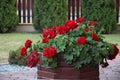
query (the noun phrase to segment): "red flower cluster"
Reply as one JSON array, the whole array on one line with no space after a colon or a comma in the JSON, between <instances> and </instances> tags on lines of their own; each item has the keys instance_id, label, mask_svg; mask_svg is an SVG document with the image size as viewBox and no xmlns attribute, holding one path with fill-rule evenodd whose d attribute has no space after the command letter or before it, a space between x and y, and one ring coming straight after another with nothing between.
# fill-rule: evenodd
<instances>
[{"instance_id":1,"label":"red flower cluster","mask_svg":"<svg viewBox=\"0 0 120 80\"><path fill-rule=\"evenodd\" d=\"M98 35L97 37L97 33L96 35L93 31L91 33L92 39L96 41L100 41Z\"/></svg>"},{"instance_id":2,"label":"red flower cluster","mask_svg":"<svg viewBox=\"0 0 120 80\"><path fill-rule=\"evenodd\" d=\"M115 59L115 58L119 52L119 50L115 44L112 44L112 45L114 48L114 53L107 58L111 60L114 59Z\"/></svg>"},{"instance_id":3,"label":"red flower cluster","mask_svg":"<svg viewBox=\"0 0 120 80\"><path fill-rule=\"evenodd\" d=\"M31 40L27 40L25 43L25 47L28 48L31 46L32 41Z\"/></svg>"},{"instance_id":4,"label":"red flower cluster","mask_svg":"<svg viewBox=\"0 0 120 80\"><path fill-rule=\"evenodd\" d=\"M44 29L42 34L43 38L42 43L45 43L49 41L49 37L51 39L55 37L56 35L56 33L53 28L49 28L51 29Z\"/></svg>"},{"instance_id":5,"label":"red flower cluster","mask_svg":"<svg viewBox=\"0 0 120 80\"><path fill-rule=\"evenodd\" d=\"M27 51L28 50L24 47L22 48L21 49L21 53L20 51L21 55L21 56L25 56Z\"/></svg>"},{"instance_id":6,"label":"red flower cluster","mask_svg":"<svg viewBox=\"0 0 120 80\"><path fill-rule=\"evenodd\" d=\"M48 32L49 34L49 38L53 39L56 35L56 31L55 33L54 29L50 28L48 31L50 32Z\"/></svg>"},{"instance_id":7,"label":"red flower cluster","mask_svg":"<svg viewBox=\"0 0 120 80\"><path fill-rule=\"evenodd\" d=\"M44 29L42 35L44 38L48 37L48 30L46 29Z\"/></svg>"},{"instance_id":8,"label":"red flower cluster","mask_svg":"<svg viewBox=\"0 0 120 80\"><path fill-rule=\"evenodd\" d=\"M85 45L86 43L86 38L83 36L82 36L77 39L77 43L80 44Z\"/></svg>"},{"instance_id":9,"label":"red flower cluster","mask_svg":"<svg viewBox=\"0 0 120 80\"><path fill-rule=\"evenodd\" d=\"M44 29L42 35L43 36L42 43L45 43L49 41L49 39L54 39L52 38L56 37L57 34L64 34L68 32L72 29L72 30L76 28L78 27L76 26L78 26L76 22L72 20L68 20L68 22L67 20L64 26L55 26L52 28L48 29Z\"/></svg>"},{"instance_id":10,"label":"red flower cluster","mask_svg":"<svg viewBox=\"0 0 120 80\"><path fill-rule=\"evenodd\" d=\"M26 54L27 50L31 45L32 41L30 40L26 40L25 45L25 47L21 48L21 52L20 53L22 57L23 55L23 58Z\"/></svg>"},{"instance_id":11,"label":"red flower cluster","mask_svg":"<svg viewBox=\"0 0 120 80\"><path fill-rule=\"evenodd\" d=\"M64 34L70 31L71 30L72 30L78 27L77 23L75 22L82 23L84 22L84 20L81 16L80 18L78 18L77 17L76 22L72 20L68 20L66 21L64 26L55 26L52 28L48 29L44 29L42 35L43 36L42 43L45 43L49 41L49 39L54 39L52 38L56 37L57 34ZM99 39L97 35L92 31L88 28L84 28L86 29L83 31L88 32L90 31L91 33L91 37L92 35L93 40L98 41L99 41ZM83 39L83 35L82 37L78 38L77 43L79 44L83 44L83 46L86 42L86 38L84 37ZM91 25L95 26L98 24L96 22L92 21L91 21L87 24L91 26Z\"/></svg>"},{"instance_id":12,"label":"red flower cluster","mask_svg":"<svg viewBox=\"0 0 120 80\"><path fill-rule=\"evenodd\" d=\"M91 20L91 21L88 22L88 25L91 26L98 26L98 23L95 22Z\"/></svg>"},{"instance_id":13,"label":"red flower cluster","mask_svg":"<svg viewBox=\"0 0 120 80\"><path fill-rule=\"evenodd\" d=\"M83 31L88 32L90 31L91 33L92 39L96 41L100 41L99 37L98 37L96 33L95 35L95 32L90 30L89 28L85 28L85 30Z\"/></svg>"},{"instance_id":14,"label":"red flower cluster","mask_svg":"<svg viewBox=\"0 0 120 80\"><path fill-rule=\"evenodd\" d=\"M36 64L37 64L39 60L40 54L35 51L33 51L29 56L27 63L28 66L31 67L36 66Z\"/></svg>"},{"instance_id":15,"label":"red flower cluster","mask_svg":"<svg viewBox=\"0 0 120 80\"><path fill-rule=\"evenodd\" d=\"M86 29L83 31L88 32L91 30L89 28L84 28Z\"/></svg>"},{"instance_id":16,"label":"red flower cluster","mask_svg":"<svg viewBox=\"0 0 120 80\"><path fill-rule=\"evenodd\" d=\"M66 30L64 26L56 26L53 28L55 28L58 34L65 34L66 32Z\"/></svg>"},{"instance_id":17,"label":"red flower cluster","mask_svg":"<svg viewBox=\"0 0 120 80\"><path fill-rule=\"evenodd\" d=\"M49 41L49 39L50 38L46 37L44 39L43 37L42 43L45 43Z\"/></svg>"},{"instance_id":18,"label":"red flower cluster","mask_svg":"<svg viewBox=\"0 0 120 80\"><path fill-rule=\"evenodd\" d=\"M76 28L78 27L76 26L78 26L76 22L72 20L68 20L68 22L67 20L65 24L66 32L69 32L72 28L72 30Z\"/></svg>"},{"instance_id":19,"label":"red flower cluster","mask_svg":"<svg viewBox=\"0 0 120 80\"><path fill-rule=\"evenodd\" d=\"M51 47L46 47L43 52L43 56L47 58L53 58L57 51L54 47L50 46Z\"/></svg>"},{"instance_id":20,"label":"red flower cluster","mask_svg":"<svg viewBox=\"0 0 120 80\"><path fill-rule=\"evenodd\" d=\"M85 22L83 21L85 20L81 17L79 18L78 19L77 17L76 22L81 23Z\"/></svg>"}]
</instances>

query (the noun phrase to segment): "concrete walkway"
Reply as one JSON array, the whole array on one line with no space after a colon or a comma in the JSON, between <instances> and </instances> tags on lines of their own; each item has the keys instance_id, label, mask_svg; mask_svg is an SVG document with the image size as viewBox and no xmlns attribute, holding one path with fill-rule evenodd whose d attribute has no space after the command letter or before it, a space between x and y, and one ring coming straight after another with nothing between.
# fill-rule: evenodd
<instances>
[{"instance_id":1,"label":"concrete walkway","mask_svg":"<svg viewBox=\"0 0 120 80\"><path fill-rule=\"evenodd\" d=\"M101 68L100 66L100 80L120 80L120 56L119 55L116 57L117 58L111 61L108 61L109 65L107 68Z\"/></svg>"},{"instance_id":2,"label":"concrete walkway","mask_svg":"<svg viewBox=\"0 0 120 80\"><path fill-rule=\"evenodd\" d=\"M101 65L100 68L100 77L99 75L100 80L120 80L120 56L117 56L116 59L115 59L111 61L107 61L109 62L109 66L106 68L101 68ZM14 73L0 74L0 80L37 80L37 72L38 71L34 70L30 69L32 70L26 71L16 72ZM41 80L46 80L44 79L38 79Z\"/></svg>"}]
</instances>

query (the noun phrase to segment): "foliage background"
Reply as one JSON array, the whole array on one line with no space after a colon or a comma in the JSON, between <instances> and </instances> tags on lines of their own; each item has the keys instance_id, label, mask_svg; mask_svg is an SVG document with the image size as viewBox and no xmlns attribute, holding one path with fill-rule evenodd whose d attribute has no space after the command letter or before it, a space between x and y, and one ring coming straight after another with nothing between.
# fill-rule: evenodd
<instances>
[{"instance_id":1,"label":"foliage background","mask_svg":"<svg viewBox=\"0 0 120 80\"><path fill-rule=\"evenodd\" d=\"M43 28L52 27L55 25L60 25L64 24L65 20L67 19L66 12L67 11L66 4L66 0L34 0L34 26L36 30L42 30Z\"/></svg>"},{"instance_id":2,"label":"foliage background","mask_svg":"<svg viewBox=\"0 0 120 80\"><path fill-rule=\"evenodd\" d=\"M0 0L0 33L6 32L10 32L15 30L16 28L17 23L18 25L18 17L16 13L16 7L15 6L16 0Z\"/></svg>"},{"instance_id":3,"label":"foliage background","mask_svg":"<svg viewBox=\"0 0 120 80\"><path fill-rule=\"evenodd\" d=\"M88 1L84 0L80 0L82 1L82 16L85 20L86 18L86 21L90 20L94 20L94 21L98 22L99 26L99 29L97 30L103 30L104 29L103 33L112 33L112 30L113 32L116 28L117 27L116 22L116 16L115 5L114 1L116 0L86 0Z\"/></svg>"}]
</instances>

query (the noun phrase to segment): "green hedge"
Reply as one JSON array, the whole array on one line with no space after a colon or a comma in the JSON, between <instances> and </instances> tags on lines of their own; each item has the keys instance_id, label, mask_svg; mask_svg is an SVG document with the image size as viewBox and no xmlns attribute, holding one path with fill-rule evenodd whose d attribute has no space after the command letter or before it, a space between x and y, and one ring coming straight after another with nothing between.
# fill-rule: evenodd
<instances>
[{"instance_id":1,"label":"green hedge","mask_svg":"<svg viewBox=\"0 0 120 80\"><path fill-rule=\"evenodd\" d=\"M20 51L22 47L22 46L17 49L18 50L13 50L9 51L9 55L8 62L11 64L22 65L26 66L27 64L28 55L24 57L23 57L20 55Z\"/></svg>"},{"instance_id":2,"label":"green hedge","mask_svg":"<svg viewBox=\"0 0 120 80\"><path fill-rule=\"evenodd\" d=\"M80 0L82 1L82 15L86 21L89 20L94 20L98 22L99 24L99 30L100 30L104 29L103 33L113 33L111 32L115 30L117 26L116 24L117 20L116 22L116 16L115 5L114 0L86 0L88 1L84 0Z\"/></svg>"},{"instance_id":3,"label":"green hedge","mask_svg":"<svg viewBox=\"0 0 120 80\"><path fill-rule=\"evenodd\" d=\"M36 30L42 30L44 28L51 27L55 25L60 25L64 24L65 20L67 19L67 15L65 14L67 14L66 10L67 12L67 7L66 0L34 0L34 26Z\"/></svg>"},{"instance_id":4,"label":"green hedge","mask_svg":"<svg viewBox=\"0 0 120 80\"><path fill-rule=\"evenodd\" d=\"M14 31L16 28L17 23L18 25L18 18L16 12L16 7L15 6L16 0L1 0L0 3L0 33Z\"/></svg>"}]
</instances>

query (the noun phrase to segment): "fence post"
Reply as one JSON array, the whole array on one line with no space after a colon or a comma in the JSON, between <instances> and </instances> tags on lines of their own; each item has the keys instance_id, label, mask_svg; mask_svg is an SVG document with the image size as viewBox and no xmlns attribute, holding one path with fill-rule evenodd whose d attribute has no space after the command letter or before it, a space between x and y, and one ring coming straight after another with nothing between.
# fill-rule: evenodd
<instances>
[{"instance_id":1,"label":"fence post","mask_svg":"<svg viewBox=\"0 0 120 80\"><path fill-rule=\"evenodd\" d=\"M23 16L22 14L23 18L23 23L27 22L26 21L26 0L23 0L22 2L23 6L22 4L23 12Z\"/></svg>"},{"instance_id":2,"label":"fence post","mask_svg":"<svg viewBox=\"0 0 120 80\"><path fill-rule=\"evenodd\" d=\"M70 6L71 2L72 1L68 0L68 18L70 21L71 13L71 4Z\"/></svg>"},{"instance_id":3,"label":"fence post","mask_svg":"<svg viewBox=\"0 0 120 80\"><path fill-rule=\"evenodd\" d=\"M19 3L17 3L18 5L18 13L19 19L19 23L21 23L21 0L16 1Z\"/></svg>"},{"instance_id":4,"label":"fence post","mask_svg":"<svg viewBox=\"0 0 120 80\"><path fill-rule=\"evenodd\" d=\"M27 0L27 19L29 24L30 22L30 4L31 6L30 1L32 0Z\"/></svg>"},{"instance_id":5,"label":"fence post","mask_svg":"<svg viewBox=\"0 0 120 80\"><path fill-rule=\"evenodd\" d=\"M72 0L72 20L75 20L75 0Z\"/></svg>"},{"instance_id":6,"label":"fence post","mask_svg":"<svg viewBox=\"0 0 120 80\"><path fill-rule=\"evenodd\" d=\"M78 18L80 14L79 15L80 11L79 13L80 10L79 8L80 6L80 0L76 0L76 6L77 10L76 8L77 18Z\"/></svg>"}]
</instances>

